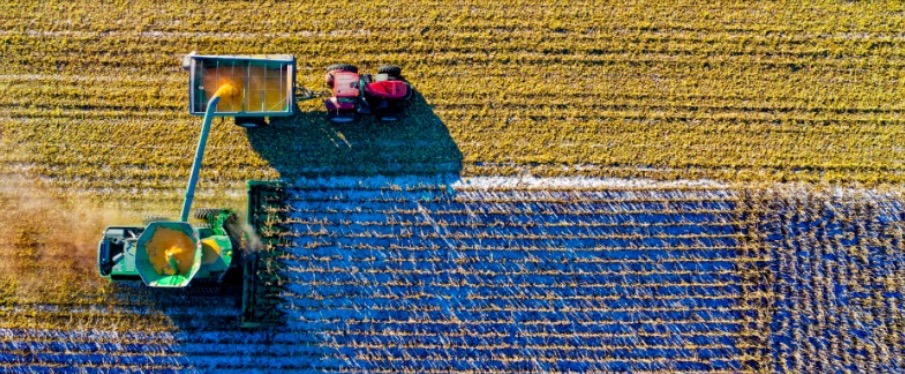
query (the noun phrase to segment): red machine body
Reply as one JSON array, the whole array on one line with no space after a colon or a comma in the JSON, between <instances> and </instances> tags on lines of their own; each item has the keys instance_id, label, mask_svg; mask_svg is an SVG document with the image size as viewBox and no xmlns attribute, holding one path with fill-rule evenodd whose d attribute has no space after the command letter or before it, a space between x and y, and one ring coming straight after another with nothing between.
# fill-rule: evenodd
<instances>
[{"instance_id":1,"label":"red machine body","mask_svg":"<svg viewBox=\"0 0 905 374\"><path fill-rule=\"evenodd\" d=\"M400 119L404 109L411 100L414 94L412 87L402 78L400 68L392 65L380 67L376 76L368 74L359 75L356 66L345 64L338 64L329 66L325 79L327 86L333 90L333 96L325 100L325 105L328 112L328 118L334 122L341 123L354 121L362 114L374 114L382 121L394 121Z\"/></svg>"},{"instance_id":2,"label":"red machine body","mask_svg":"<svg viewBox=\"0 0 905 374\"><path fill-rule=\"evenodd\" d=\"M341 97L352 98L357 98L360 94L359 86L360 82L360 78L359 73L340 71L333 74L333 83L332 87L334 92L334 97L343 98Z\"/></svg>"},{"instance_id":3,"label":"red machine body","mask_svg":"<svg viewBox=\"0 0 905 374\"><path fill-rule=\"evenodd\" d=\"M378 98L393 100L398 100L403 99L410 94L410 88L408 84L402 81L394 80L386 80L366 84L366 93L371 96Z\"/></svg>"}]
</instances>

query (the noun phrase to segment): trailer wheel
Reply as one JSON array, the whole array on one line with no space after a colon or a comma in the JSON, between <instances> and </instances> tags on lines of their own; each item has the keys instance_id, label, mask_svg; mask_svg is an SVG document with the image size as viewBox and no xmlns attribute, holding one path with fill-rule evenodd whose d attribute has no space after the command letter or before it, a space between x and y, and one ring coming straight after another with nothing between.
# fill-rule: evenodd
<instances>
[{"instance_id":1,"label":"trailer wheel","mask_svg":"<svg viewBox=\"0 0 905 374\"><path fill-rule=\"evenodd\" d=\"M396 65L385 65L378 68L378 74L386 74L392 77L401 78L402 68Z\"/></svg>"},{"instance_id":2,"label":"trailer wheel","mask_svg":"<svg viewBox=\"0 0 905 374\"><path fill-rule=\"evenodd\" d=\"M235 125L248 129L251 129L266 126L268 121L262 117L234 117Z\"/></svg>"}]
</instances>

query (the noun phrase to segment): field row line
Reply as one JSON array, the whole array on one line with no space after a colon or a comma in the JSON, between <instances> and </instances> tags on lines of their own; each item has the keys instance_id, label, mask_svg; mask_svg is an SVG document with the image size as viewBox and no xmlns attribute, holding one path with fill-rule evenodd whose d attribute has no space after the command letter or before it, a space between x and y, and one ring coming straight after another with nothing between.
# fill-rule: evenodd
<instances>
[{"instance_id":1,"label":"field row line","mask_svg":"<svg viewBox=\"0 0 905 374\"><path fill-rule=\"evenodd\" d=\"M134 346L144 352L166 354L171 352L177 353L180 346L187 345L210 346L230 346L248 344L248 342L241 340L217 342L197 341L178 339L163 343L142 338L126 338L106 339L99 342L97 338L89 337L78 338L61 341L59 337L38 338L25 334L27 340L22 340L22 336L10 337L0 337L0 344L7 344L15 346L46 345L58 345L65 346L68 352L77 352L79 347L86 345L99 351L116 352L124 350L125 346ZM640 331L636 333L598 333L575 331L560 333L521 331L519 336L528 337L571 337L621 339L664 339L677 337L672 333L661 333ZM398 329L369 330L358 330L352 327L344 332L364 336L408 337L418 337L437 338L439 333L426 331L422 332ZM457 338L508 338L512 334L507 331L485 331L471 328L468 324L463 324L461 329L442 332L442 337ZM742 330L737 332L712 331L685 335L681 337L688 339L759 337L757 332ZM269 344L289 349L300 342L286 338L278 339L274 342L269 342ZM324 331L328 334L337 332ZM218 352L214 348L211 353ZM109 344L115 344L112 348Z\"/></svg>"},{"instance_id":2,"label":"field row line","mask_svg":"<svg viewBox=\"0 0 905 374\"><path fill-rule=\"evenodd\" d=\"M288 263L283 271L294 273L314 273L318 274L329 273L342 274L348 276L359 276L375 274L413 275L417 276L428 275L443 277L452 275L482 277L513 276L541 275L576 276L622 276L626 277L660 275L700 275L704 274L708 277L716 277L720 275L731 275L738 276L738 270L720 270L703 273L699 270L670 271L666 270L634 271L629 270L621 271L606 271L592 272L585 270L571 270L567 271L559 270L523 270L522 265L507 272L484 269L463 269L458 267L445 271L439 272L434 269L398 269L388 268L384 269L364 268L349 269L338 267L322 267L315 263L305 267ZM574 264L556 264L559 265L570 266Z\"/></svg>"},{"instance_id":3,"label":"field row line","mask_svg":"<svg viewBox=\"0 0 905 374\"><path fill-rule=\"evenodd\" d=\"M673 253L677 255L655 260L621 259L614 259L612 263L659 263L672 261L679 262L701 262L712 261L716 262L735 261L762 262L770 259L766 257L754 257L748 258L737 255L715 259L678 257L684 252L735 252L745 249L742 245L722 246L692 246L684 244L676 244L664 247L654 246L622 246L583 248L579 249L568 247L515 245L508 247L490 247L478 245L464 245L460 244L453 247L436 245L436 247L422 246L410 246L390 243L389 245L371 245L365 244L353 245L317 243L315 247L300 246L291 242L284 242L281 246L294 247L289 258L305 259L301 257L313 248L326 248L330 250L346 250L357 252L381 251L382 255L392 255L394 251L445 253L459 252L456 261L466 261L468 256L462 256L462 252L488 253L509 252L523 253L532 252L562 252L569 253L592 252L648 252ZM436 262L450 261L449 257L434 257ZM390 261L393 256L388 256L384 261ZM377 253L371 255L376 258Z\"/></svg>"},{"instance_id":4,"label":"field row line","mask_svg":"<svg viewBox=\"0 0 905 374\"><path fill-rule=\"evenodd\" d=\"M673 257L658 259L631 258L619 259L611 259L593 257L589 258L575 257L568 260L577 264L618 265L635 265L639 264L658 265L690 263L695 264L720 263L725 264L754 264L770 262L771 258L766 248L761 248L757 257L752 254L743 254L751 251L746 251L735 256L720 258L701 258ZM369 262L373 266L373 262L377 260L376 254L366 253L372 248L344 248L354 251L359 250L370 257L360 259L353 256L335 254L330 256L318 255L313 253L308 255L297 253L287 254L283 260L329 264L332 260L339 264L361 261ZM391 256L379 259L383 263L387 263L389 267L394 263L410 264L427 263L440 263L449 262L458 266L468 263L479 264L485 264L485 260L478 258L471 259L458 256L450 260L449 256L440 256L416 259L412 258L399 258ZM548 260L532 256L523 258L507 259L507 263L519 265L526 264L549 264ZM745 247L721 247L718 250L743 252ZM469 250L471 251L492 253L497 250ZM509 249L504 251L524 252L524 249ZM424 248L418 248L413 251L431 251ZM567 248L561 251L568 253ZM671 248L663 251L672 251ZM306 252L297 250L293 252Z\"/></svg>"}]
</instances>

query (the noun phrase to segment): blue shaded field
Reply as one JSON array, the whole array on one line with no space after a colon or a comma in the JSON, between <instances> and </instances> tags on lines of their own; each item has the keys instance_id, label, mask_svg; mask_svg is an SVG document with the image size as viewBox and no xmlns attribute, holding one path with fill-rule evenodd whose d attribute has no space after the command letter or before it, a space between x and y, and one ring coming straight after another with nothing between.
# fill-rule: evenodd
<instances>
[{"instance_id":1,"label":"blue shaded field","mask_svg":"<svg viewBox=\"0 0 905 374\"><path fill-rule=\"evenodd\" d=\"M796 199L774 199L775 209L768 211L761 227L772 254L770 269L776 280L772 289L777 294L771 326L770 345L774 362L772 369L783 372L905 372L905 250L905 213L901 201L888 197L855 193L831 196L804 194Z\"/></svg>"},{"instance_id":2,"label":"blue shaded field","mask_svg":"<svg viewBox=\"0 0 905 374\"><path fill-rule=\"evenodd\" d=\"M768 193L735 195L723 189L644 189L558 190L461 187L454 189L425 185L409 188L379 184L331 187L321 181L300 183L290 191L288 215L281 226L288 231L275 273L282 281L278 309L285 313L285 324L272 329L238 330L239 300L233 295L152 292L140 285L122 285L112 297L117 305L0 304L2 313L37 313L36 321L56 321L57 329L0 328L0 372L105 372L117 370L231 372L372 371L376 372L525 371L834 372L839 371L902 372L903 368L905 266L902 201L877 195L846 193L834 195ZM116 331L122 322L130 326L145 318L157 321L134 331Z\"/></svg>"},{"instance_id":3,"label":"blue shaded field","mask_svg":"<svg viewBox=\"0 0 905 374\"><path fill-rule=\"evenodd\" d=\"M321 340L323 360L315 365L327 369L352 368L359 370L505 370L509 371L592 370L737 370L754 366L739 343L755 327L756 312L739 302L744 283L737 271L739 228L734 225L735 203L726 194L714 191L555 191L461 191L323 190L308 188L291 191L291 231L303 234L292 239L285 275L293 280L286 289L291 327L315 332Z\"/></svg>"}]
</instances>

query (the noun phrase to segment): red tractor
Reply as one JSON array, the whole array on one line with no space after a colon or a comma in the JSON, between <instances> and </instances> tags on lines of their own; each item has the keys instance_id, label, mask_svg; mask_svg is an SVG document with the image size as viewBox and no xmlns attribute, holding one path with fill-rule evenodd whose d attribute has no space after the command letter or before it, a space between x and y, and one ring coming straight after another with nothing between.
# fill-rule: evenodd
<instances>
[{"instance_id":1,"label":"red tractor","mask_svg":"<svg viewBox=\"0 0 905 374\"><path fill-rule=\"evenodd\" d=\"M388 122L400 119L404 109L411 100L414 93L412 87L402 78L400 66L388 65L380 67L376 76L369 74L359 74L356 66L348 64L335 64L327 67L326 82L327 86L333 90L333 96L325 100L329 120L335 123L345 123L353 121L363 114L374 114L379 120Z\"/></svg>"}]
</instances>

